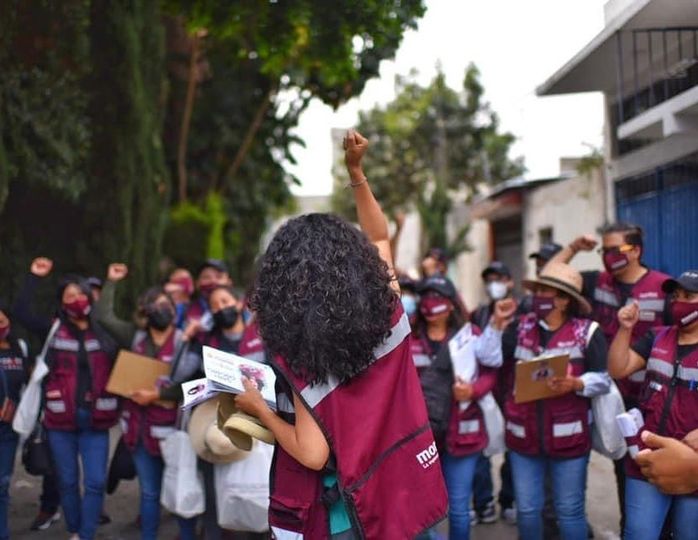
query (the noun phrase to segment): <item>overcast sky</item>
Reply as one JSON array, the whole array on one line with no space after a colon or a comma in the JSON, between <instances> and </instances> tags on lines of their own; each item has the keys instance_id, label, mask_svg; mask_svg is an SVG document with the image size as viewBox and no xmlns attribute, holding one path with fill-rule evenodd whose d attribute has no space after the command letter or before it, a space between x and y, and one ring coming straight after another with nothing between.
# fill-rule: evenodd
<instances>
[{"instance_id":1,"label":"overcast sky","mask_svg":"<svg viewBox=\"0 0 698 540\"><path fill-rule=\"evenodd\" d=\"M559 157L586 155L591 151L587 145L600 147L602 143L603 103L601 94L579 94L539 98L535 96L535 87L542 83L584 46L603 28L603 0L428 0L426 15L418 22L418 29L406 33L394 61L384 61L381 66L381 77L369 82L361 96L352 100L335 111L316 100L302 116L297 132L306 141L307 149L297 147L294 152L299 164L291 169L304 184L292 190L299 195L329 194L332 186L331 168L332 156L330 128L348 128L356 123L358 111L389 102L394 96L394 79L396 74L405 74L415 67L420 74L420 82L426 85L434 75L436 63L441 62L449 84L454 88L460 88L466 66L473 61L480 69L485 90L485 98L500 116L502 127L519 137L511 156L524 156L528 178L555 176L559 171Z\"/></svg>"}]
</instances>

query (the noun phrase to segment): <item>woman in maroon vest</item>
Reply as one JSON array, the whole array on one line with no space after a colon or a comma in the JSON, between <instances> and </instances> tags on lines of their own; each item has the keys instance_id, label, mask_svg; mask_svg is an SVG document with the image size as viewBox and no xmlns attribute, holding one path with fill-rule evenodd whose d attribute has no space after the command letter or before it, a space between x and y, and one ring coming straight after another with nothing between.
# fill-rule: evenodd
<instances>
[{"instance_id":1,"label":"woman in maroon vest","mask_svg":"<svg viewBox=\"0 0 698 540\"><path fill-rule=\"evenodd\" d=\"M544 479L547 469L550 473L553 489L553 500L562 540L586 539L585 498L587 467L591 448L590 425L590 397L608 392L610 380L606 371L606 342L598 324L579 317L590 312L590 305L582 296L582 277L575 269L563 263L549 263L536 280L523 282L534 292L532 312L508 327L503 336L502 349L507 374L505 411L506 423L506 442L509 449L517 504L517 523L521 540L543 540ZM567 377L550 378L548 385L559 393L558 397L517 404L514 398L514 363L542 356L568 354L570 359Z\"/></svg>"},{"instance_id":2,"label":"woman in maroon vest","mask_svg":"<svg viewBox=\"0 0 698 540\"><path fill-rule=\"evenodd\" d=\"M109 429L118 421L119 405L117 397L107 393L105 389L111 371L115 353L114 343L91 318L91 292L88 284L76 276L67 276L61 282L58 294L61 307L55 320L34 315L28 302L17 306L18 319L33 331L46 337L46 362L50 370L44 381L44 419L58 480L60 496L68 530L74 538L89 539L94 537L103 505L109 446ZM31 272L35 279L47 276L52 268L52 260L37 257L32 263ZM81 468L83 473L84 493L81 497L79 480ZM77 463L80 457L82 467Z\"/></svg>"},{"instance_id":3,"label":"woman in maroon vest","mask_svg":"<svg viewBox=\"0 0 698 540\"><path fill-rule=\"evenodd\" d=\"M644 419L644 429L681 441L694 450L698 450L698 271L683 272L679 278L666 280L661 288L671 297L670 309L675 325L652 329L640 340L632 341L634 327L640 319L641 307L635 302L618 311L619 329L609 351L609 373L616 378L626 377L639 370L647 370L640 406ZM674 538L694 538L698 527L698 494L675 496L664 494L643 478L637 463L627 456L626 461L627 479L625 505L626 521L624 537L630 540L659 538L665 518L670 515ZM642 457L638 455L638 462L642 462ZM644 443L636 441L641 448Z\"/></svg>"},{"instance_id":4,"label":"woman in maroon vest","mask_svg":"<svg viewBox=\"0 0 698 540\"><path fill-rule=\"evenodd\" d=\"M164 407L154 403L160 396L161 390L157 388L148 388L136 391L130 400L125 400L121 419L124 441L132 453L140 487L140 501L141 535L144 540L156 540L160 518L160 494L164 465L160 450L160 441L174 431L177 414L177 407ZM128 270L125 264L114 263L109 266L107 280L97 307L97 317L121 347L175 365L178 358L186 355L188 349L182 339L182 333L175 328L176 307L170 296L160 287L154 287L145 292L139 300L140 317L146 321L144 329L140 329L135 323L121 320L114 314L114 299L116 283L126 277ZM178 518L181 538L185 540L193 539L195 519ZM162 385L169 386L171 381L162 381ZM169 379L176 378L174 372Z\"/></svg>"},{"instance_id":5,"label":"woman in maroon vest","mask_svg":"<svg viewBox=\"0 0 698 540\"><path fill-rule=\"evenodd\" d=\"M387 223L360 166L369 141L351 130L345 140L346 160L362 232L336 216L315 213L291 220L278 231L262 259L251 303L277 375L277 412L271 411L253 385L247 383L247 392L236 398L236 404L247 413L257 416L273 433L277 441L271 483L269 523L276 538L379 538L386 540L412 538L445 517L447 499L436 448L409 348L410 325L399 300L399 288L394 275Z\"/></svg>"}]
</instances>

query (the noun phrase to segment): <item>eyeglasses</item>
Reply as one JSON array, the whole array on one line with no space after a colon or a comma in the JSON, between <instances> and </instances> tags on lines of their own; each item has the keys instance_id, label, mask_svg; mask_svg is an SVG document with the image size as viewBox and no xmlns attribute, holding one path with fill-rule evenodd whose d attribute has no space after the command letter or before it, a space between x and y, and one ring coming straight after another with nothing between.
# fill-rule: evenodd
<instances>
[{"instance_id":1,"label":"eyeglasses","mask_svg":"<svg viewBox=\"0 0 698 540\"><path fill-rule=\"evenodd\" d=\"M626 253L637 247L631 244L622 244L624 245L609 247L601 247L596 251L601 255L613 253L613 254Z\"/></svg>"}]
</instances>

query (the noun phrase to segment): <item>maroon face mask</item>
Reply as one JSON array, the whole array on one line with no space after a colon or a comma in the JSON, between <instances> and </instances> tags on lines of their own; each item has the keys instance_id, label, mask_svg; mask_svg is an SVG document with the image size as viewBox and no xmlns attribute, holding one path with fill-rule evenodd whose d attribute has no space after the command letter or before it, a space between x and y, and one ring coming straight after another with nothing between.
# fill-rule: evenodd
<instances>
[{"instance_id":1,"label":"maroon face mask","mask_svg":"<svg viewBox=\"0 0 698 540\"><path fill-rule=\"evenodd\" d=\"M537 295L533 295L532 305L533 311L539 319L544 319L553 311L554 307L554 297L548 297Z\"/></svg>"},{"instance_id":2,"label":"maroon face mask","mask_svg":"<svg viewBox=\"0 0 698 540\"><path fill-rule=\"evenodd\" d=\"M9 324L5 327L0 329L0 341L4 341L9 335L11 326Z\"/></svg>"},{"instance_id":3,"label":"maroon face mask","mask_svg":"<svg viewBox=\"0 0 698 540\"><path fill-rule=\"evenodd\" d=\"M626 267L630 262L626 254L625 254L615 250L603 253L603 265L607 272L613 273Z\"/></svg>"},{"instance_id":4,"label":"maroon face mask","mask_svg":"<svg viewBox=\"0 0 698 540\"><path fill-rule=\"evenodd\" d=\"M199 291L202 297L206 299L210 296L210 294L219 286L215 283L208 283L199 286Z\"/></svg>"},{"instance_id":5,"label":"maroon face mask","mask_svg":"<svg viewBox=\"0 0 698 540\"><path fill-rule=\"evenodd\" d=\"M63 303L63 308L67 315L72 319L81 320L86 318L90 312L91 308L88 298L79 298L69 303Z\"/></svg>"},{"instance_id":6,"label":"maroon face mask","mask_svg":"<svg viewBox=\"0 0 698 540\"><path fill-rule=\"evenodd\" d=\"M447 298L435 296L429 296L421 299L419 309L423 316L428 317L433 317L448 312L452 304Z\"/></svg>"},{"instance_id":7,"label":"maroon face mask","mask_svg":"<svg viewBox=\"0 0 698 540\"><path fill-rule=\"evenodd\" d=\"M671 313L674 324L675 324L681 327L685 327L690 325L698 320L698 303L694 303L682 301L676 301L676 300L671 303Z\"/></svg>"}]
</instances>

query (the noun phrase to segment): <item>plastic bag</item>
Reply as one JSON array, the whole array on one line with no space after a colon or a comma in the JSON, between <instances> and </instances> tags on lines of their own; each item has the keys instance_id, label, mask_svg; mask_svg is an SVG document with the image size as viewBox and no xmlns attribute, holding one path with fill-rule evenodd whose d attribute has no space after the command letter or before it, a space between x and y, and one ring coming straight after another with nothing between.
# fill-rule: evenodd
<instances>
[{"instance_id":1,"label":"plastic bag","mask_svg":"<svg viewBox=\"0 0 698 540\"><path fill-rule=\"evenodd\" d=\"M607 457L614 460L620 459L627 453L627 445L625 439L620 431L616 420L617 416L625 412L625 408L621 394L615 383L611 381L609 392L591 398L591 406L593 415L592 436L592 446L594 450Z\"/></svg>"},{"instance_id":2,"label":"plastic bag","mask_svg":"<svg viewBox=\"0 0 698 540\"><path fill-rule=\"evenodd\" d=\"M268 530L269 481L271 463L273 454L273 446L256 440L247 458L228 464L215 464L214 469L218 524L224 529L240 531L263 532Z\"/></svg>"},{"instance_id":3,"label":"plastic bag","mask_svg":"<svg viewBox=\"0 0 698 540\"><path fill-rule=\"evenodd\" d=\"M505 441L505 430L504 417L491 391L477 402L482 410L486 430L488 435L488 442L487 447L483 450L483 454L487 457L502 453L506 450Z\"/></svg>"},{"instance_id":4,"label":"plastic bag","mask_svg":"<svg viewBox=\"0 0 698 540\"><path fill-rule=\"evenodd\" d=\"M160 503L168 510L178 516L185 518L190 518L203 513L205 509L205 503L203 481L197 469L197 457L187 432L180 430L176 430L160 442L161 451L165 465L163 474Z\"/></svg>"}]
</instances>

